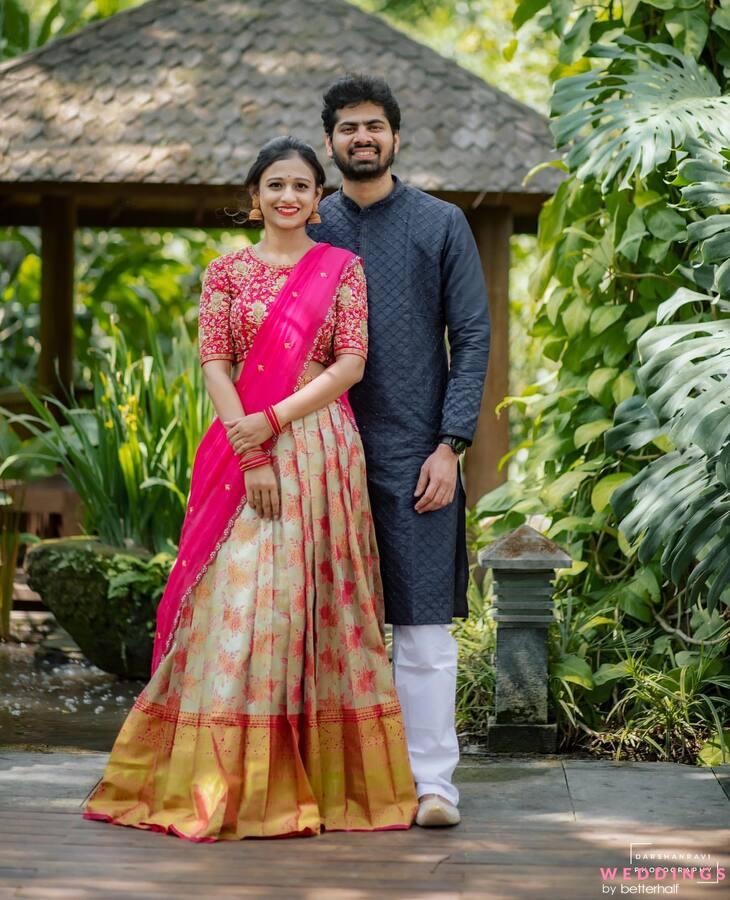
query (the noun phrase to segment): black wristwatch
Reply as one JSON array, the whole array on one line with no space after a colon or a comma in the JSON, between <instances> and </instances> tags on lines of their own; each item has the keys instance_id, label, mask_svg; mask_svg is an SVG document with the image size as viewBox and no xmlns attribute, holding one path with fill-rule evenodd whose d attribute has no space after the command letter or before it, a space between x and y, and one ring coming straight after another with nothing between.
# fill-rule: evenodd
<instances>
[{"instance_id":1,"label":"black wristwatch","mask_svg":"<svg viewBox=\"0 0 730 900\"><path fill-rule=\"evenodd\" d=\"M462 438L450 435L442 435L439 442L442 444L448 445L455 455L459 456L465 452L469 445L468 441Z\"/></svg>"}]
</instances>

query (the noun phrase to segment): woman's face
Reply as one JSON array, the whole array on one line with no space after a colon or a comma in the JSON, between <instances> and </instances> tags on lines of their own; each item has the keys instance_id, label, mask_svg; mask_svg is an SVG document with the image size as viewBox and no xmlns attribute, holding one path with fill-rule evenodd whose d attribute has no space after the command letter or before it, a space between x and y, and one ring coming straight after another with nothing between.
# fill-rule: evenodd
<instances>
[{"instance_id":1,"label":"woman's face","mask_svg":"<svg viewBox=\"0 0 730 900\"><path fill-rule=\"evenodd\" d=\"M304 227L313 210L318 203L322 193L322 188L316 185L314 173L307 163L297 154L269 165L262 174L259 184L258 198L266 226L290 230Z\"/></svg>"}]
</instances>

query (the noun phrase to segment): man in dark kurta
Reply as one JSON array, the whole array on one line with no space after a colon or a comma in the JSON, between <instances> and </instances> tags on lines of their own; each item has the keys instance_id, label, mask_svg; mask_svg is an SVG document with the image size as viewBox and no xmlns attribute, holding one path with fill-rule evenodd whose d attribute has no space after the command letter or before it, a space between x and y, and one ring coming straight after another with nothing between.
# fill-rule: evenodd
<instances>
[{"instance_id":1,"label":"man in dark kurta","mask_svg":"<svg viewBox=\"0 0 730 900\"><path fill-rule=\"evenodd\" d=\"M473 236L461 209L407 185L390 173L399 144L400 110L385 81L364 76L345 76L326 92L322 114L328 153L343 173L343 187L320 204L321 224L310 227L312 238L350 249L363 258L368 288L369 352L364 379L350 391L350 400L362 435L384 587L386 621L394 625L393 655L396 686L401 702L420 803L419 825L457 824L458 792L450 781L459 756L454 723L457 647L448 627L454 617L467 616L468 565L465 536L465 496L459 475L459 456L473 438L479 411L489 351L489 319L483 272Z\"/></svg>"}]
</instances>

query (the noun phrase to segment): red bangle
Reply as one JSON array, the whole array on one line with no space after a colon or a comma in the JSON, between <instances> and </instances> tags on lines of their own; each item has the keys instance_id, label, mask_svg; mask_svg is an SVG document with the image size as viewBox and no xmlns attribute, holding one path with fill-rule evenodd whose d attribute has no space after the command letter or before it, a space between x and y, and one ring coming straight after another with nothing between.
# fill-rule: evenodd
<instances>
[{"instance_id":1,"label":"red bangle","mask_svg":"<svg viewBox=\"0 0 730 900\"><path fill-rule=\"evenodd\" d=\"M265 449L261 446L255 446L243 451L240 455L241 458L245 458L249 456L254 455L262 454L270 455L270 451L267 449Z\"/></svg>"},{"instance_id":2,"label":"red bangle","mask_svg":"<svg viewBox=\"0 0 730 900\"><path fill-rule=\"evenodd\" d=\"M263 412L271 428L274 435L279 435L283 432L277 416L272 406L264 408Z\"/></svg>"},{"instance_id":3,"label":"red bangle","mask_svg":"<svg viewBox=\"0 0 730 900\"><path fill-rule=\"evenodd\" d=\"M265 465L270 464L271 460L270 454L265 451L258 450L250 453L250 451L239 459L239 467L242 472Z\"/></svg>"}]
</instances>

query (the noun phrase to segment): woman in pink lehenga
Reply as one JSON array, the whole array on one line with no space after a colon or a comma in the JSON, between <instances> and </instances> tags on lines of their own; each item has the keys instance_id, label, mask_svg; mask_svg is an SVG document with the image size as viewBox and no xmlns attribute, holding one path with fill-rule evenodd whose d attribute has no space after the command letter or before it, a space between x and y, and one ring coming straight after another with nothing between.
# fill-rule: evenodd
<instances>
[{"instance_id":1,"label":"woman in pink lehenga","mask_svg":"<svg viewBox=\"0 0 730 900\"><path fill-rule=\"evenodd\" d=\"M310 241L304 227L315 217L326 176L311 147L291 138L277 138L262 149L245 182L254 200L251 219L265 222L261 243L219 258L208 266L200 301L200 351L207 387L218 415L203 439L196 456L178 556L158 611L153 673L118 735L104 777L86 804L85 817L169 833L196 841L354 830L408 828L414 820L416 801L401 717L384 643L378 557L367 492L363 448L346 399L346 390L362 377L367 347L365 280L360 260L350 252Z\"/></svg>"}]
</instances>

